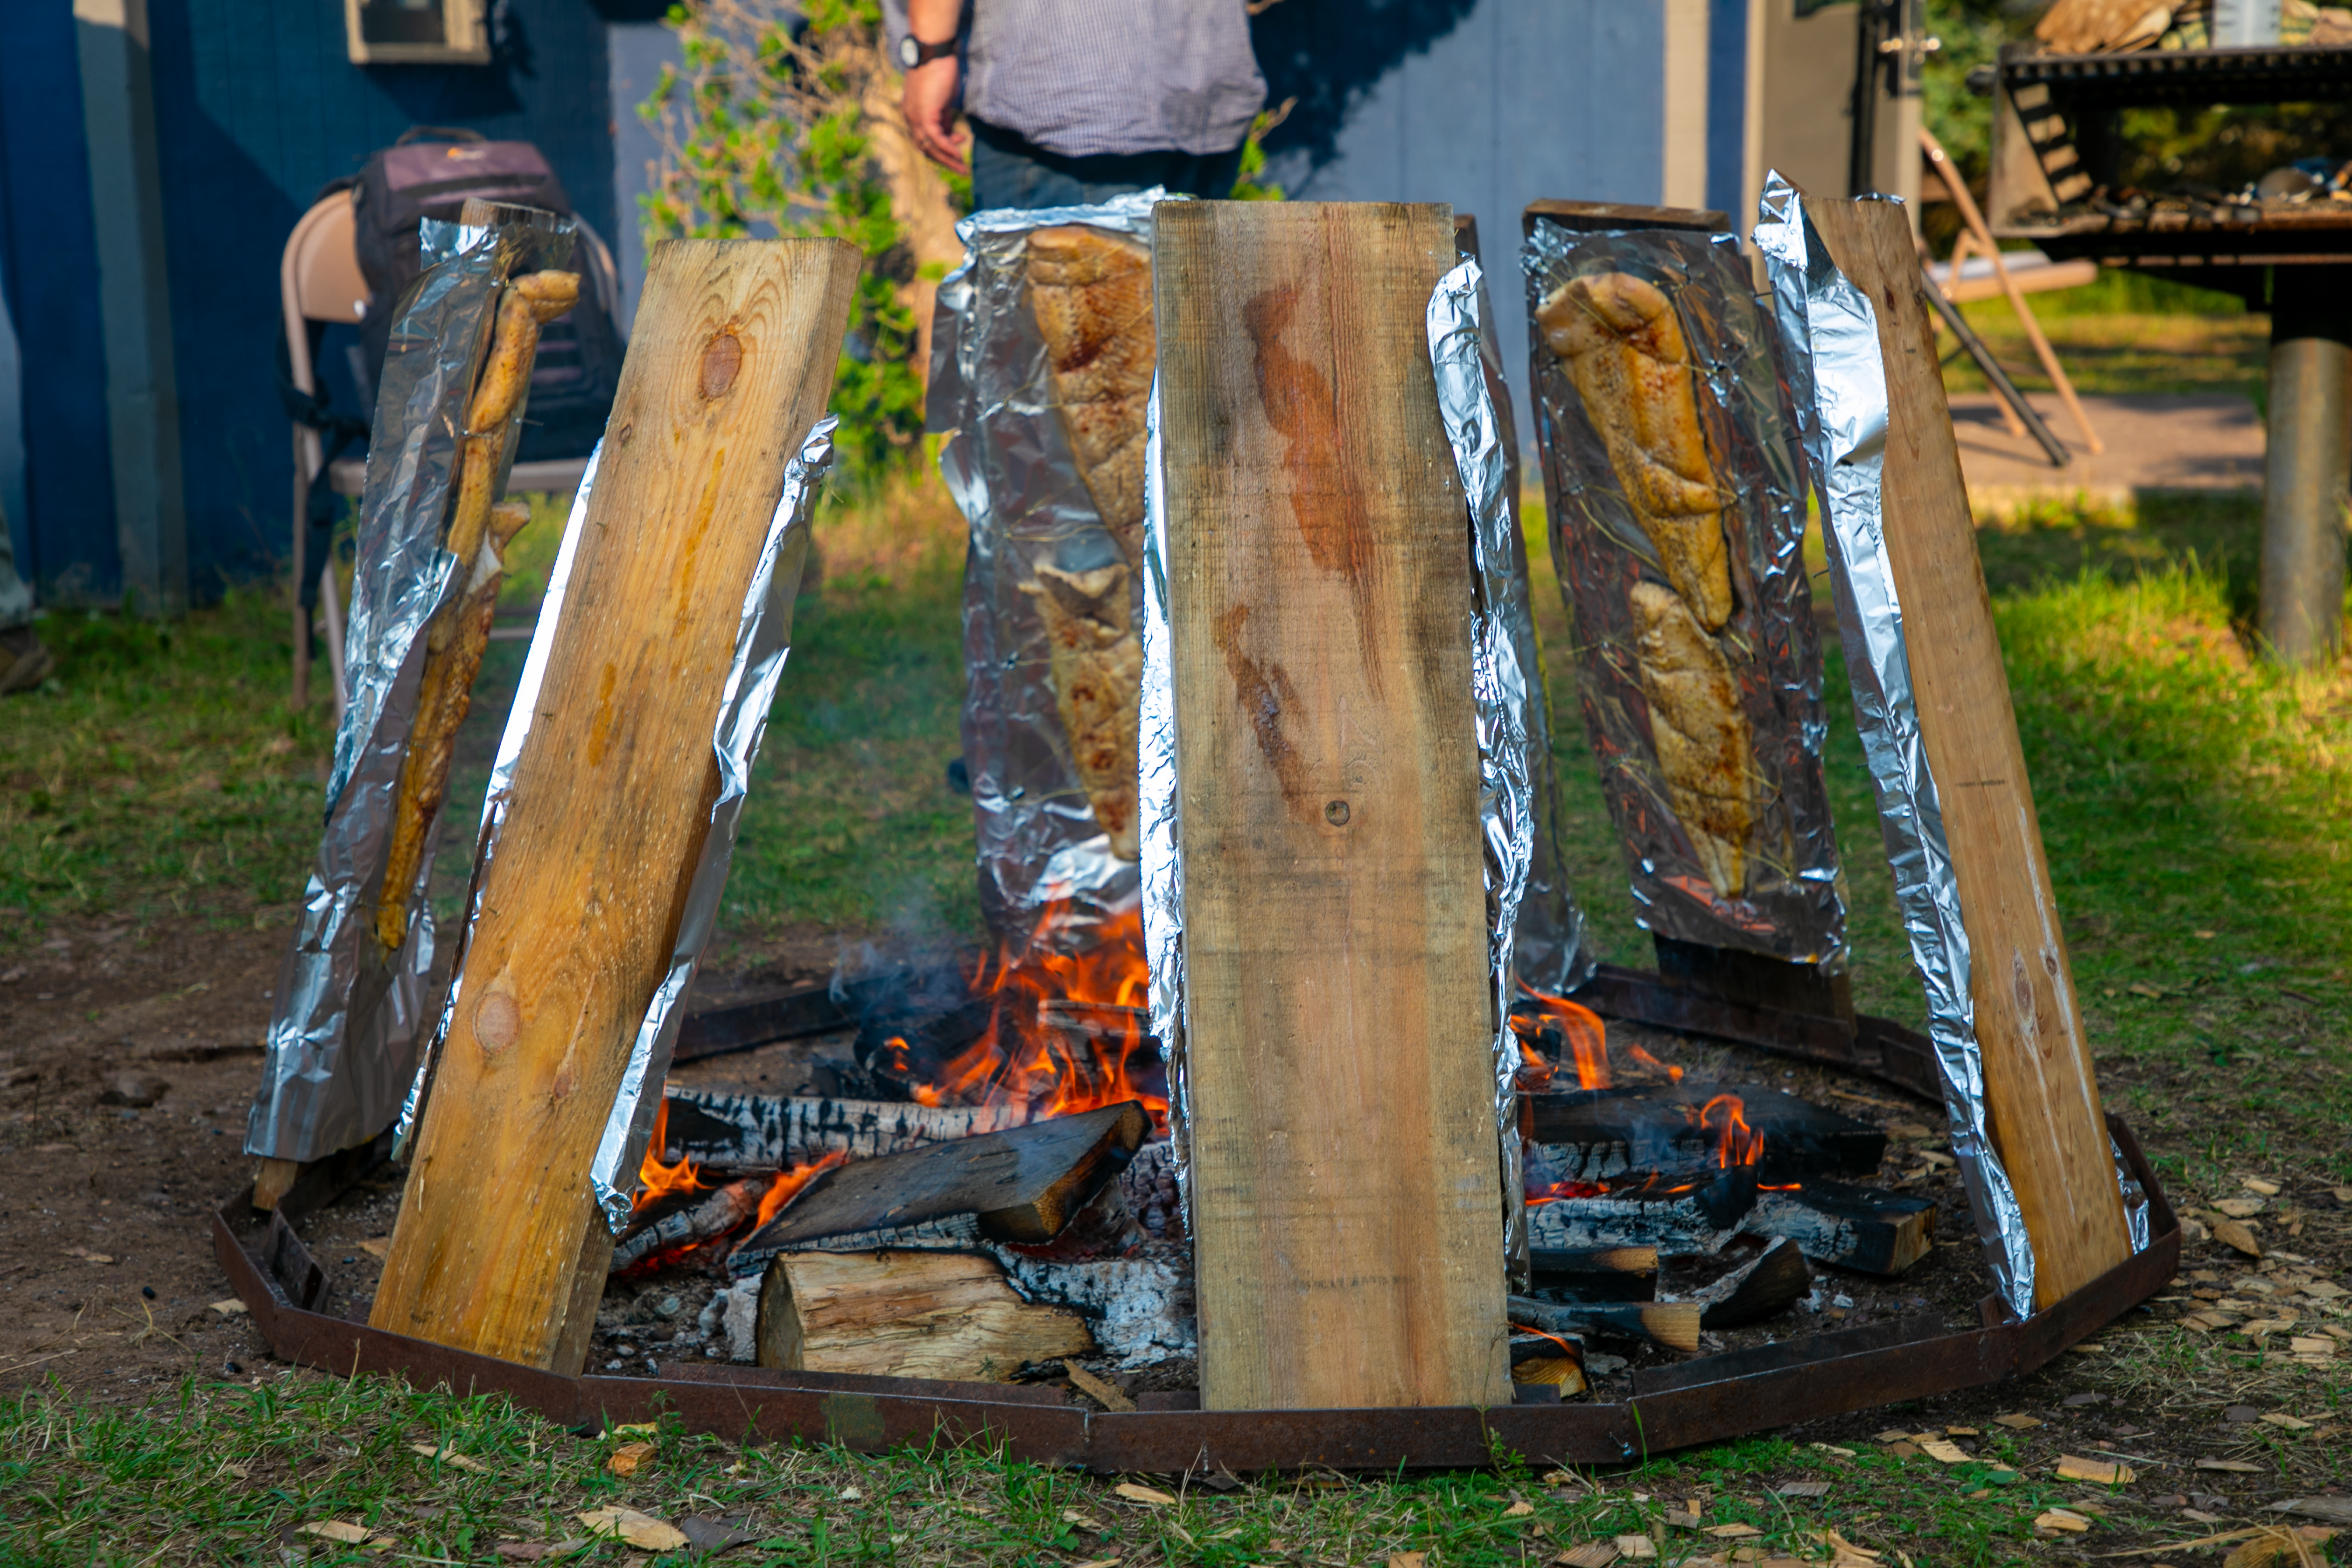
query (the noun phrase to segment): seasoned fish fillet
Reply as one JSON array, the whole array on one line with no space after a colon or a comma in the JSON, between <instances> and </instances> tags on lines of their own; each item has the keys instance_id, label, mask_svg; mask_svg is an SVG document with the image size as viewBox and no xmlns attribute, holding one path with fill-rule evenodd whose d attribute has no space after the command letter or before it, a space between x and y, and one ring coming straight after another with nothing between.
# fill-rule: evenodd
<instances>
[{"instance_id":1,"label":"seasoned fish fillet","mask_svg":"<svg viewBox=\"0 0 2352 1568\"><path fill-rule=\"evenodd\" d=\"M1150 252L1131 239L1078 225L1036 229L1027 239L1027 284L1032 309L1045 343L1051 390L1099 518L1133 567L1139 567L1144 511L1143 468L1146 408L1156 357Z\"/></svg>"},{"instance_id":2,"label":"seasoned fish fillet","mask_svg":"<svg viewBox=\"0 0 2352 1568\"><path fill-rule=\"evenodd\" d=\"M1611 463L1638 522L1654 543L1666 575L1706 630L1720 629L1734 608L1717 478L1701 430L1694 376L1681 327L1670 302L1658 288L1626 273L1608 273L1573 279L1553 293L1537 312L1549 346L1561 360L1610 456Z\"/></svg>"},{"instance_id":3,"label":"seasoned fish fillet","mask_svg":"<svg viewBox=\"0 0 2352 1568\"><path fill-rule=\"evenodd\" d=\"M1035 599L1047 629L1050 647L1049 676L1076 768L1098 825L1109 837L1114 856L1131 862L1139 856L1139 826L1137 810L1139 700L1143 652L1130 619L1129 567L1115 563L1078 572L1066 571L1048 563L1037 566L1037 580L1020 590Z\"/></svg>"},{"instance_id":4,"label":"seasoned fish fillet","mask_svg":"<svg viewBox=\"0 0 2352 1568\"><path fill-rule=\"evenodd\" d=\"M1739 704L1737 687L1725 658L1677 594L1659 584L1641 581L1633 590L1639 680L1650 709L1653 743L1671 805L1688 834L1703 868L1718 893L1736 898L1746 886L1746 847L1754 824L1750 726Z\"/></svg>"}]
</instances>

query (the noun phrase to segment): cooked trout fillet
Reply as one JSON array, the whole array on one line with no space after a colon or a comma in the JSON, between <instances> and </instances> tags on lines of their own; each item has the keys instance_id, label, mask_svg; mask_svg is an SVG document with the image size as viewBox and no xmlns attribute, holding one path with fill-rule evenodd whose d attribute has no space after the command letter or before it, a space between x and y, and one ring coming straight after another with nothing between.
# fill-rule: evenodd
<instances>
[{"instance_id":1,"label":"cooked trout fillet","mask_svg":"<svg viewBox=\"0 0 2352 1568\"><path fill-rule=\"evenodd\" d=\"M1725 897L1739 896L1746 885L1746 847L1755 821L1751 761L1752 737L1727 661L1677 594L1657 584L1640 582L1632 589L1639 680L1650 710L1653 743L1671 806L1684 826L1711 884Z\"/></svg>"},{"instance_id":2,"label":"cooked trout fillet","mask_svg":"<svg viewBox=\"0 0 2352 1568\"><path fill-rule=\"evenodd\" d=\"M1664 293L1644 280L1622 272L1574 279L1552 294L1536 313L1549 347L1563 363L1603 444L1637 521L1655 545L1666 576L1706 630L1719 630L1733 611L1717 478L1701 430L1693 369L1678 319Z\"/></svg>"},{"instance_id":3,"label":"cooked trout fillet","mask_svg":"<svg viewBox=\"0 0 2352 1568\"><path fill-rule=\"evenodd\" d=\"M1029 297L1045 348L1051 390L1098 516L1133 568L1140 565L1146 410L1156 355L1150 252L1133 240L1078 225L1034 230L1027 240Z\"/></svg>"},{"instance_id":4,"label":"cooked trout fillet","mask_svg":"<svg viewBox=\"0 0 2352 1568\"><path fill-rule=\"evenodd\" d=\"M1139 825L1137 806L1139 679L1143 662L1140 642L1130 623L1129 567L1114 563L1077 573L1044 563L1037 567L1037 581L1020 589L1035 599L1047 629L1050 647L1049 675L1076 769L1116 858L1132 862L1139 856Z\"/></svg>"}]
</instances>

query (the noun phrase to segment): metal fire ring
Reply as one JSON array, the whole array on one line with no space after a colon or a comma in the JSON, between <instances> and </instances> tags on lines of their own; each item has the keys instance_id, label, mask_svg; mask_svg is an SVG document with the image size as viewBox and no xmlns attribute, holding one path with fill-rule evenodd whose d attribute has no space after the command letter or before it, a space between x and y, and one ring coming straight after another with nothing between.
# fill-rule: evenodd
<instances>
[{"instance_id":1,"label":"metal fire ring","mask_svg":"<svg viewBox=\"0 0 2352 1568\"><path fill-rule=\"evenodd\" d=\"M562 1426L597 1427L675 1415L690 1430L755 1441L802 1437L873 1453L938 1439L985 1441L1021 1459L1103 1472L1265 1471L1320 1467L1347 1471L1486 1467L1497 1441L1538 1462L1607 1464L1891 1403L1989 1384L2037 1369L2159 1289L2174 1275L2182 1244L2178 1219L2131 1131L2111 1112L2106 1123L2151 1202L2151 1246L2054 1305L2018 1321L1990 1295L1980 1303L1983 1327L1948 1332L1917 1317L1814 1335L1636 1373L1625 1403L1462 1407L1213 1412L1168 1408L1100 1414L1068 1403L1057 1389L719 1366L680 1368L663 1377L563 1376L390 1332L318 1310L329 1282L281 1212L251 1246L238 1235L253 1215L243 1193L222 1205L212 1220L217 1258L277 1357L339 1374L395 1373L422 1387L446 1384L459 1394L502 1393Z\"/></svg>"}]
</instances>

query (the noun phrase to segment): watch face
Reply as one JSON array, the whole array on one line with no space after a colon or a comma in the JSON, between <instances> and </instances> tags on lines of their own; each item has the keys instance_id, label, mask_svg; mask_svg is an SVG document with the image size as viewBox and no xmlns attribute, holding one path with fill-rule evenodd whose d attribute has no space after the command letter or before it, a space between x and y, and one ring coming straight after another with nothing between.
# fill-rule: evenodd
<instances>
[{"instance_id":1,"label":"watch face","mask_svg":"<svg viewBox=\"0 0 2352 1568\"><path fill-rule=\"evenodd\" d=\"M909 35L902 35L898 51L902 68L912 69L919 63L919 50L917 41Z\"/></svg>"}]
</instances>

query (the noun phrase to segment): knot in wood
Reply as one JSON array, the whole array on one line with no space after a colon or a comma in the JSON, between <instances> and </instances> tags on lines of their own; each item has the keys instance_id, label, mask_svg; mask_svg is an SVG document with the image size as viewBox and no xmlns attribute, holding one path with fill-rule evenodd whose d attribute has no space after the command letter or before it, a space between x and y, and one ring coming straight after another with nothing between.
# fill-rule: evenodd
<instances>
[{"instance_id":1,"label":"knot in wood","mask_svg":"<svg viewBox=\"0 0 2352 1568\"><path fill-rule=\"evenodd\" d=\"M1325 821L1334 826L1345 826L1350 819L1351 808L1345 799L1334 799L1327 804L1324 809Z\"/></svg>"},{"instance_id":2,"label":"knot in wood","mask_svg":"<svg viewBox=\"0 0 2352 1568\"><path fill-rule=\"evenodd\" d=\"M520 1023L520 1009L513 996L505 991L494 991L485 996L475 1011L474 1022L477 1039L485 1050L496 1052L512 1045L519 1035Z\"/></svg>"},{"instance_id":3,"label":"knot in wood","mask_svg":"<svg viewBox=\"0 0 2352 1568\"><path fill-rule=\"evenodd\" d=\"M716 335L705 348L699 365L699 391L706 400L717 399L728 391L740 370L744 351L740 339L730 328Z\"/></svg>"}]
</instances>

